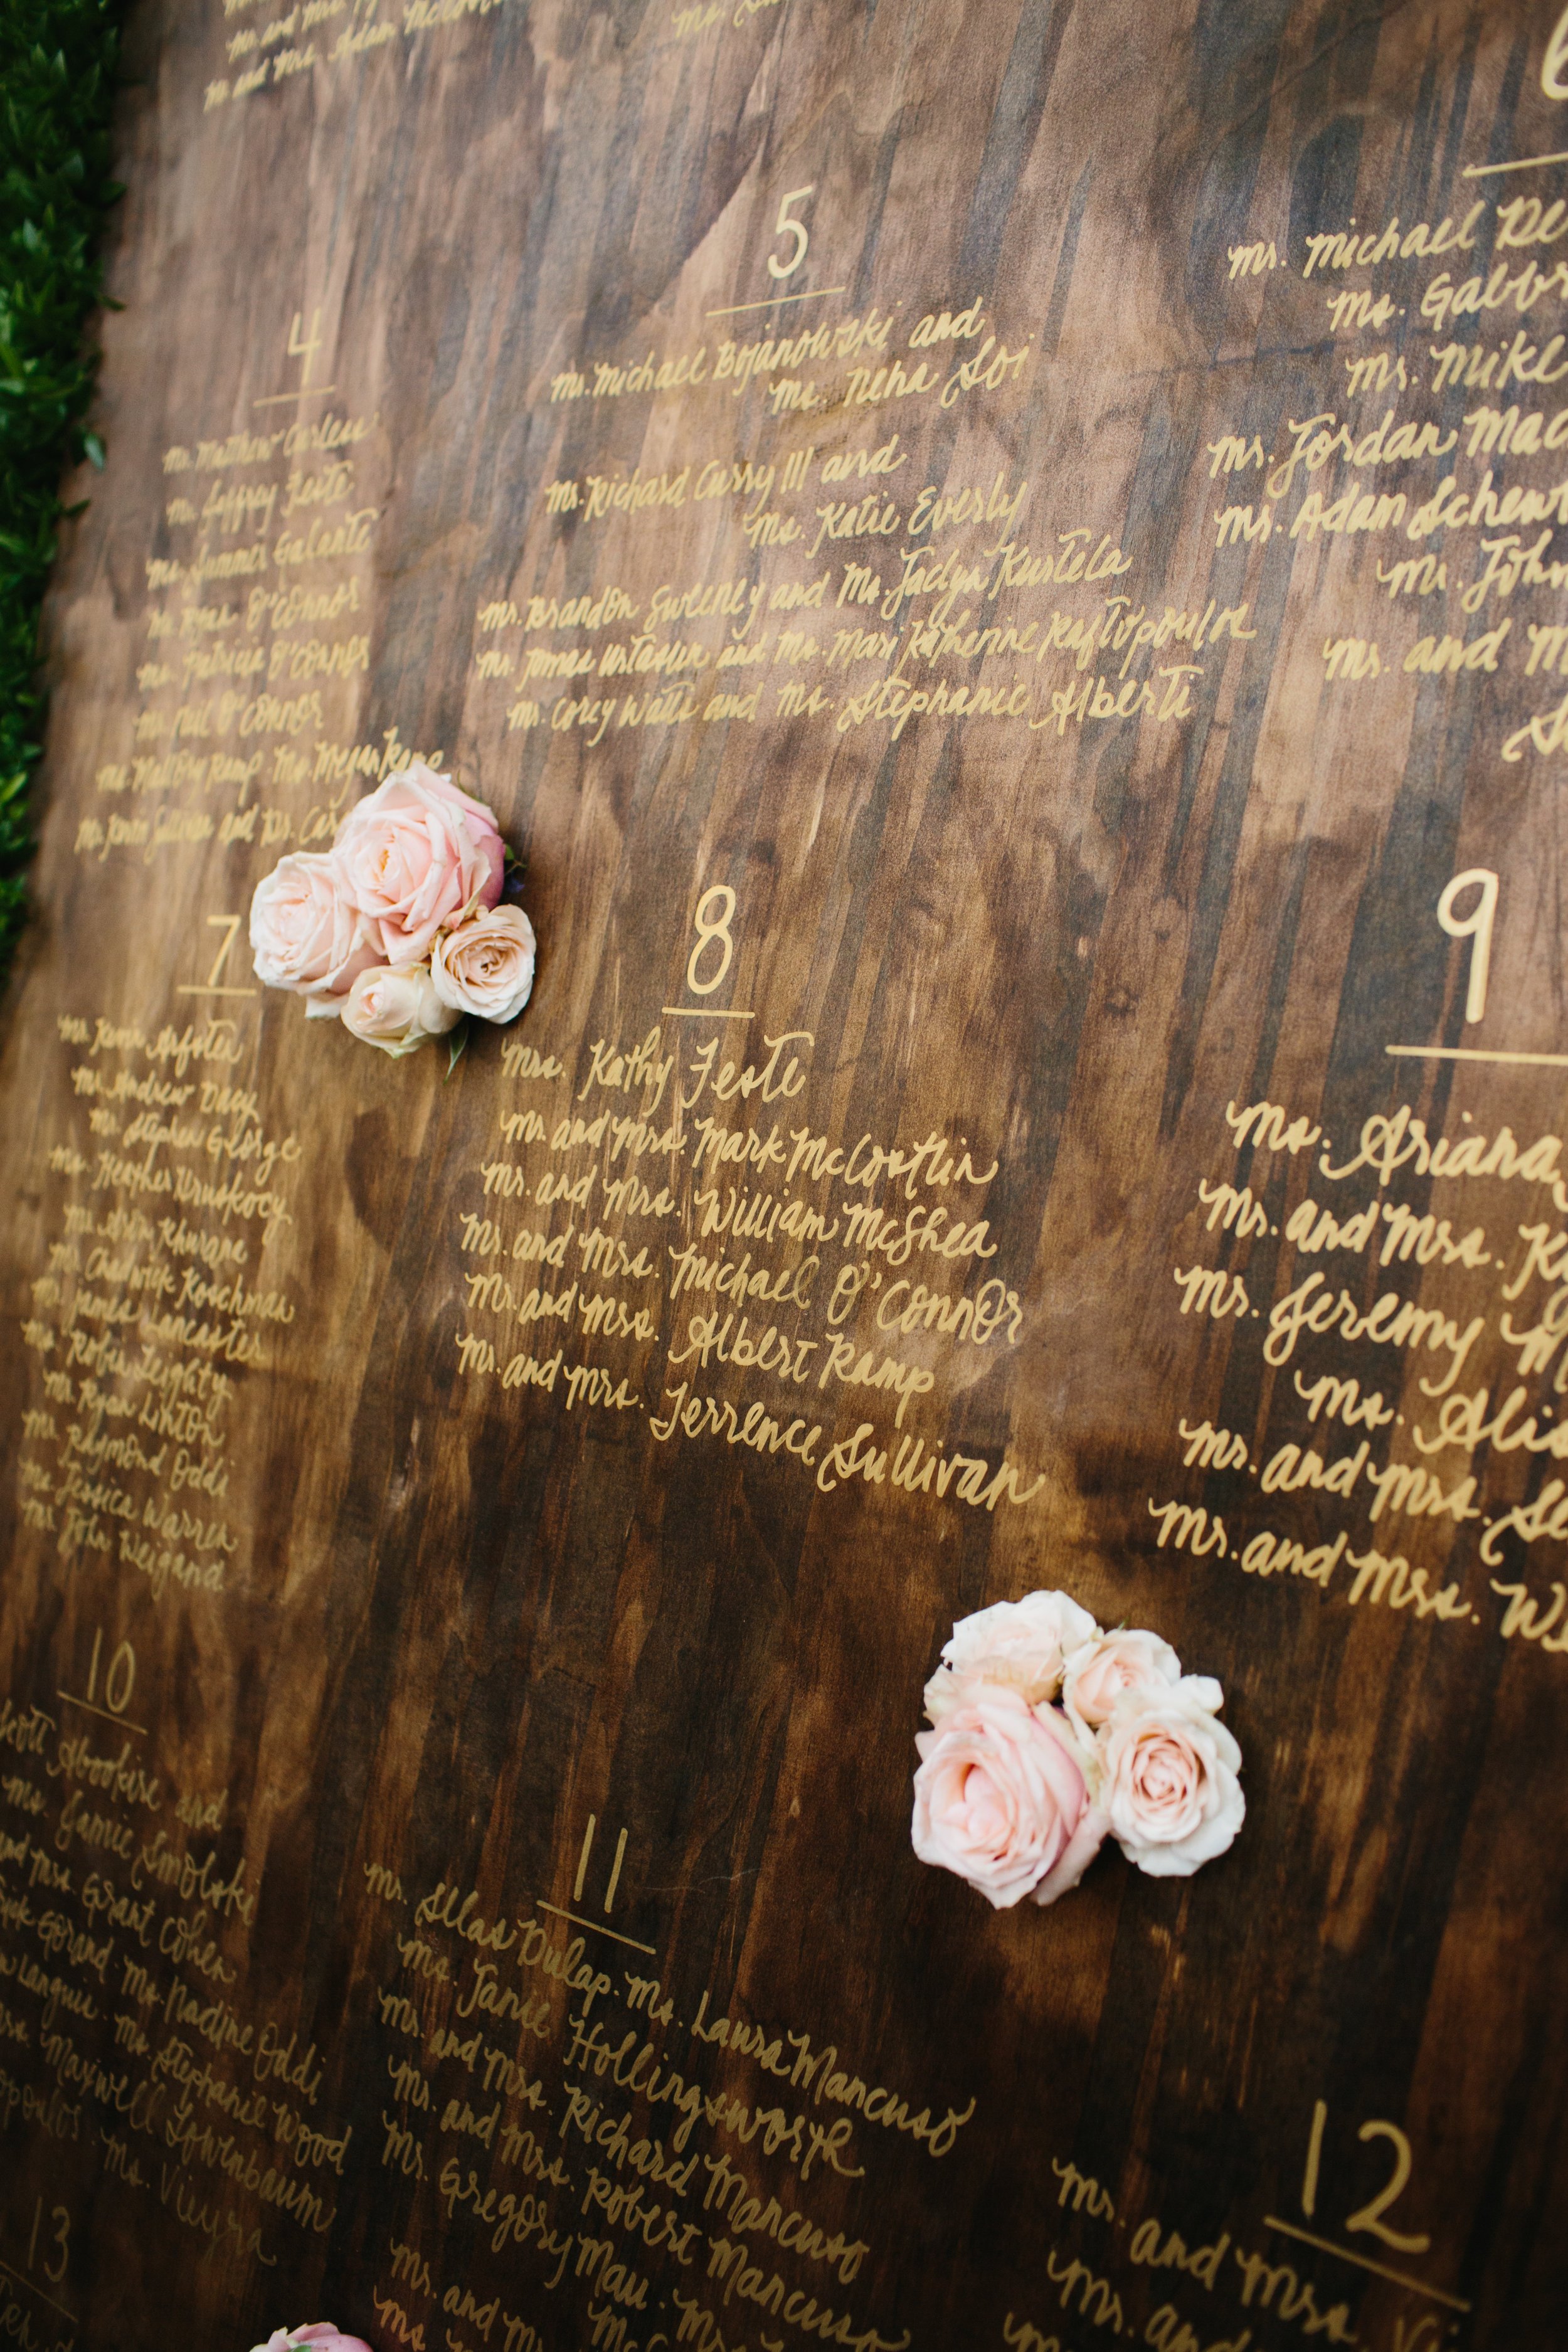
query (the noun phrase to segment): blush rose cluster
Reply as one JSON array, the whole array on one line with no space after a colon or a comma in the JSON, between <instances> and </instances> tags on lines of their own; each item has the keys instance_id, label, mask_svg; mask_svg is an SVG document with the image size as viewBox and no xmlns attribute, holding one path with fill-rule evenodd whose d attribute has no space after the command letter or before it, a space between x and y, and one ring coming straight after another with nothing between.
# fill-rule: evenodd
<instances>
[{"instance_id":1,"label":"blush rose cluster","mask_svg":"<svg viewBox=\"0 0 1568 2352\"><path fill-rule=\"evenodd\" d=\"M265 2344L252 2347L252 2352L372 2352L372 2348L361 2338L342 2334L331 2323L319 2322L291 2329L278 2329L270 2336Z\"/></svg>"},{"instance_id":2,"label":"blush rose cluster","mask_svg":"<svg viewBox=\"0 0 1568 2352\"><path fill-rule=\"evenodd\" d=\"M1217 1717L1224 1693L1211 1677L1184 1674L1175 1652L1152 1632L1124 1627L1107 1632L1065 1591L1040 1591L988 1608L957 1622L923 1696L931 1729L917 1734L912 1841L918 1857L963 1877L998 1909L1028 1898L1044 1906L1076 1887L1109 1834L1135 1866L1154 1876L1186 1876L1229 1848L1245 1819L1239 1746Z\"/></svg>"},{"instance_id":3,"label":"blush rose cluster","mask_svg":"<svg viewBox=\"0 0 1568 2352\"><path fill-rule=\"evenodd\" d=\"M397 1057L453 1029L467 1013L500 1024L519 1014L531 992L537 947L531 924L520 906L501 903L507 855L489 808L420 761L395 772L347 813L328 852L288 854L256 888L250 910L250 938L256 971L265 984L301 994L310 1017L337 1017L359 1039Z\"/></svg>"}]
</instances>

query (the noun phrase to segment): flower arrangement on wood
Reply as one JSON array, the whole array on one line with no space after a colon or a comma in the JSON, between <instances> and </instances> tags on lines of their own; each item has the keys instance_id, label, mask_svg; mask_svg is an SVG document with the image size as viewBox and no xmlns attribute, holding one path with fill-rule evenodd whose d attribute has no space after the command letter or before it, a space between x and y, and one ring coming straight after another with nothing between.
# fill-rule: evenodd
<instances>
[{"instance_id":1,"label":"flower arrangement on wood","mask_svg":"<svg viewBox=\"0 0 1568 2352\"><path fill-rule=\"evenodd\" d=\"M529 918L516 903L501 903L508 882L508 855L490 810L444 776L418 761L387 778L344 816L330 851L286 855L256 888L250 912L250 938L256 970L263 983L301 994L310 1017L340 1018L353 1035L397 1057L454 1029L467 1013L498 1024L512 1021L527 1003L533 979L536 942Z\"/></svg>"},{"instance_id":2,"label":"flower arrangement on wood","mask_svg":"<svg viewBox=\"0 0 1568 2352\"><path fill-rule=\"evenodd\" d=\"M320 2322L292 2329L279 2329L270 2336L265 2344L252 2347L252 2352L305 2352L309 2347L310 2352L372 2352L372 2347L362 2339L342 2334L331 2323Z\"/></svg>"},{"instance_id":3,"label":"flower arrangement on wood","mask_svg":"<svg viewBox=\"0 0 1568 2352\"><path fill-rule=\"evenodd\" d=\"M1239 1745L1217 1718L1224 1693L1211 1677L1185 1675L1173 1648L1151 1631L1122 1628L1107 1633L1064 1591L1037 1591L959 1620L923 1696L932 1729L917 1734L912 1843L921 1860L956 1873L1000 1909L1028 1896L1044 1906L1076 1886L1109 1833L1136 1867L1155 1876L1188 1875L1231 1846L1245 1819Z\"/></svg>"}]
</instances>

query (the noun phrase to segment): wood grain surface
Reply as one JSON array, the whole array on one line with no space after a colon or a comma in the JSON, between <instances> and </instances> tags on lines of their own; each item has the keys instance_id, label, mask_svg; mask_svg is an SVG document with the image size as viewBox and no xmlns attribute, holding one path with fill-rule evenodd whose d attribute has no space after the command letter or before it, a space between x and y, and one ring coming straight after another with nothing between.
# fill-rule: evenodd
<instances>
[{"instance_id":1,"label":"wood grain surface","mask_svg":"<svg viewBox=\"0 0 1568 2352\"><path fill-rule=\"evenodd\" d=\"M992 0L296 8L138 0L130 16L101 411L110 462L66 535L45 629L53 697L34 922L3 1011L0 1702L0 2328L23 2345L242 2347L320 2315L388 2347L870 2347L1552 2352L1564 2341L1563 1541L1554 1512L1565 1016L1562 868L1564 295L1568 67L1544 0ZM921 1690L957 1617L1043 1586L1159 1634L1225 1688L1248 1804L1235 1848L1191 1879L1143 1876L1109 1847L1069 1898L999 1911L910 1851ZM489 801L525 867L539 979L518 1026L392 1061L252 982L241 917L260 877L414 751ZM1483 1013L1438 899L1470 869L1497 877ZM877 1321L900 1280L947 1301L999 1286L990 1336ZM787 1242L704 1232L734 1190L817 1213ZM730 1315L788 1336L783 1377L720 1352ZM957 1168L844 1174L858 1140ZM699 1286L745 1254L772 1293Z\"/></svg>"}]
</instances>

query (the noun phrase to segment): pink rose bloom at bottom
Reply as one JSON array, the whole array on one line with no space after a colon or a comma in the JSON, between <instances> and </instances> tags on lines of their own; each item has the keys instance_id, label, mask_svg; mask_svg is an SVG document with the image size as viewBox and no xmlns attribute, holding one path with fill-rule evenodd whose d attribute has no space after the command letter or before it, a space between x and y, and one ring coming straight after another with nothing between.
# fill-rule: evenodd
<instances>
[{"instance_id":1,"label":"pink rose bloom at bottom","mask_svg":"<svg viewBox=\"0 0 1568 2352\"><path fill-rule=\"evenodd\" d=\"M355 979L344 1002L342 1022L352 1035L398 1058L454 1027L462 1015L438 997L426 966L398 969L377 966Z\"/></svg>"},{"instance_id":2,"label":"pink rose bloom at bottom","mask_svg":"<svg viewBox=\"0 0 1568 2352\"><path fill-rule=\"evenodd\" d=\"M331 2323L319 2322L291 2329L279 2329L263 2345L252 2347L252 2352L295 2352L295 2347L317 2347L317 2352L372 2352L372 2348L362 2339L342 2334Z\"/></svg>"},{"instance_id":3,"label":"pink rose bloom at bottom","mask_svg":"<svg viewBox=\"0 0 1568 2352\"><path fill-rule=\"evenodd\" d=\"M943 1716L936 1730L915 1735L922 1761L914 1778L913 1848L922 1861L952 1871L976 1888L996 1908L1011 1906L1028 1895L1044 1906L1075 1887L1104 1840L1105 1818L1090 1801L1080 1750L1067 1720L1053 1707L1033 1705L1007 1686L971 1685L962 1702Z\"/></svg>"}]
</instances>

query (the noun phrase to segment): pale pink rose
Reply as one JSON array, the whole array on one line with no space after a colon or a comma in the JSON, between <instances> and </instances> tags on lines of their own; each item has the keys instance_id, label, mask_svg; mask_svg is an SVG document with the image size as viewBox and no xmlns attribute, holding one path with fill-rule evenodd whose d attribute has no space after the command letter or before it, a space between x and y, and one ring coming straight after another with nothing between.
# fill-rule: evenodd
<instances>
[{"instance_id":1,"label":"pale pink rose","mask_svg":"<svg viewBox=\"0 0 1568 2352\"><path fill-rule=\"evenodd\" d=\"M1062 1591L1035 1591L1016 1602L1000 1602L958 1621L942 1654L944 1663L927 1684L924 1696L927 1713L933 1724L963 1700L975 1680L1014 1687L1031 1702L1053 1700L1060 1689L1067 1651L1078 1647L1100 1633L1095 1619Z\"/></svg>"},{"instance_id":2,"label":"pale pink rose","mask_svg":"<svg viewBox=\"0 0 1568 2352\"><path fill-rule=\"evenodd\" d=\"M334 1018L353 979L379 959L356 908L345 893L334 859L326 854L295 853L285 856L256 887L250 910L249 935L257 973L266 985L305 994L308 1013Z\"/></svg>"},{"instance_id":3,"label":"pale pink rose","mask_svg":"<svg viewBox=\"0 0 1568 2352\"><path fill-rule=\"evenodd\" d=\"M505 863L500 834L490 810L419 761L394 773L350 811L340 826L331 854L345 886L385 961L396 968L426 960L439 929L456 922L472 902L492 908L500 895Z\"/></svg>"},{"instance_id":4,"label":"pale pink rose","mask_svg":"<svg viewBox=\"0 0 1568 2352\"><path fill-rule=\"evenodd\" d=\"M1187 1875L1230 1847L1245 1819L1245 1800L1237 1777L1242 1762L1240 1748L1228 1729L1215 1718L1224 1696L1212 1677L1185 1676L1173 1686L1127 1690L1100 1736L1100 1796L1112 1834L1127 1858L1150 1875Z\"/></svg>"},{"instance_id":5,"label":"pale pink rose","mask_svg":"<svg viewBox=\"0 0 1568 2352\"><path fill-rule=\"evenodd\" d=\"M536 943L530 919L521 908L509 903L472 916L438 938L431 956L431 981L443 1002L458 1010L500 1024L511 1021L530 999L534 971Z\"/></svg>"},{"instance_id":6,"label":"pale pink rose","mask_svg":"<svg viewBox=\"0 0 1568 2352\"><path fill-rule=\"evenodd\" d=\"M363 2339L342 2334L330 2323L316 2323L310 2326L275 2331L265 2345L252 2347L252 2352L294 2352L294 2347L317 2347L317 2352L373 2352Z\"/></svg>"},{"instance_id":7,"label":"pale pink rose","mask_svg":"<svg viewBox=\"0 0 1568 2352\"><path fill-rule=\"evenodd\" d=\"M1131 1689L1163 1689L1180 1682L1182 1668L1175 1650L1152 1632L1124 1628L1098 1635L1068 1653L1061 1703L1079 1737L1090 1741L1110 1717L1123 1694Z\"/></svg>"},{"instance_id":8,"label":"pale pink rose","mask_svg":"<svg viewBox=\"0 0 1568 2352\"><path fill-rule=\"evenodd\" d=\"M437 996L427 968L422 965L396 970L382 965L357 977L343 1005L343 1025L356 1037L397 1057L407 1054L454 1027L462 1015Z\"/></svg>"},{"instance_id":9,"label":"pale pink rose","mask_svg":"<svg viewBox=\"0 0 1568 2352\"><path fill-rule=\"evenodd\" d=\"M1106 1834L1104 1817L1090 1801L1083 1756L1064 1717L1049 1706L1032 1706L1016 1689L979 1685L931 1731L915 1735L922 1760L914 1779L912 1847L921 1861L952 1871L980 1891L995 1908L1011 1906L1026 1895L1046 1906L1076 1885Z\"/></svg>"}]
</instances>

